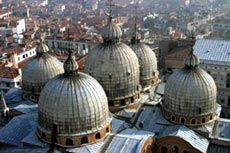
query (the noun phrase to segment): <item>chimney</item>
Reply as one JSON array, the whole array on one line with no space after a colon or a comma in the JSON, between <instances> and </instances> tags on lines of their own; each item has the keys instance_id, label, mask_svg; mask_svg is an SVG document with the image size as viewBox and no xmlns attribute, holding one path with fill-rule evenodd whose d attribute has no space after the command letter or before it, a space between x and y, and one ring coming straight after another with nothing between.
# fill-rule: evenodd
<instances>
[{"instance_id":1,"label":"chimney","mask_svg":"<svg viewBox=\"0 0 230 153\"><path fill-rule=\"evenodd\" d=\"M13 51L13 54L11 56L11 60L13 64L12 68L13 67L14 68L18 68L18 61L17 52L15 51Z\"/></svg>"}]
</instances>

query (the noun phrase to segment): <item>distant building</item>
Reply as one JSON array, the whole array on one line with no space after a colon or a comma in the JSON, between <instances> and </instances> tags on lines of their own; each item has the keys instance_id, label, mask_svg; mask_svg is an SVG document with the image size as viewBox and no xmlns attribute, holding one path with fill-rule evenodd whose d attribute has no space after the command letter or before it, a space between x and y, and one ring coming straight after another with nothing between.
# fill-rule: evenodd
<instances>
[{"instance_id":1,"label":"distant building","mask_svg":"<svg viewBox=\"0 0 230 153\"><path fill-rule=\"evenodd\" d=\"M46 37L45 42L49 48L50 48L52 52L59 53L63 54L62 53L67 51L69 44L71 48L71 49L79 55L84 55L88 53L93 47L95 47L98 42L98 40L96 36L90 36L87 38L81 38L68 40L68 38L66 37Z\"/></svg>"},{"instance_id":2,"label":"distant building","mask_svg":"<svg viewBox=\"0 0 230 153\"><path fill-rule=\"evenodd\" d=\"M7 34L20 34L26 31L26 28L25 19L20 18L16 17L8 17L7 19L3 20L0 21L0 32L2 35ZM7 33L5 32L10 31Z\"/></svg>"},{"instance_id":3,"label":"distant building","mask_svg":"<svg viewBox=\"0 0 230 153\"><path fill-rule=\"evenodd\" d=\"M218 94L217 99L218 103L222 105L222 112L221 117L223 117L230 118L230 41L216 40L198 40L195 45L194 48L194 53L198 56L200 57L201 62L200 66L210 74L214 79L216 83L218 91Z\"/></svg>"}]
</instances>

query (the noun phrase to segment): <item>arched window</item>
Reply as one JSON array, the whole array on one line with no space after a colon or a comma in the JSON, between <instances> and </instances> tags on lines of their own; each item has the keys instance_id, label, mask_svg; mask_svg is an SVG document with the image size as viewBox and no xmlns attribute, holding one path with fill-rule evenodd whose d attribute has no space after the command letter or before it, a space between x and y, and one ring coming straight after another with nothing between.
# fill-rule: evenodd
<instances>
[{"instance_id":1,"label":"arched window","mask_svg":"<svg viewBox=\"0 0 230 153\"><path fill-rule=\"evenodd\" d=\"M183 118L181 118L180 121L180 123L184 124L185 123L185 119Z\"/></svg>"},{"instance_id":2,"label":"arched window","mask_svg":"<svg viewBox=\"0 0 230 153\"><path fill-rule=\"evenodd\" d=\"M175 121L175 116L171 116L172 121Z\"/></svg>"},{"instance_id":3,"label":"arched window","mask_svg":"<svg viewBox=\"0 0 230 153\"><path fill-rule=\"evenodd\" d=\"M68 146L72 146L73 144L73 143L72 139L66 139L66 145Z\"/></svg>"},{"instance_id":4,"label":"arched window","mask_svg":"<svg viewBox=\"0 0 230 153\"><path fill-rule=\"evenodd\" d=\"M210 115L210 120L212 120L212 115Z\"/></svg>"},{"instance_id":5,"label":"arched window","mask_svg":"<svg viewBox=\"0 0 230 153\"><path fill-rule=\"evenodd\" d=\"M96 139L100 139L101 138L100 133L97 133L95 137Z\"/></svg>"},{"instance_id":6,"label":"arched window","mask_svg":"<svg viewBox=\"0 0 230 153\"><path fill-rule=\"evenodd\" d=\"M202 118L202 123L205 123L206 119L205 121L205 118Z\"/></svg>"},{"instance_id":7,"label":"arched window","mask_svg":"<svg viewBox=\"0 0 230 153\"><path fill-rule=\"evenodd\" d=\"M172 153L179 153L179 148L177 146L173 146L172 151Z\"/></svg>"},{"instance_id":8,"label":"arched window","mask_svg":"<svg viewBox=\"0 0 230 153\"><path fill-rule=\"evenodd\" d=\"M168 152L166 147L161 147L161 153L167 153Z\"/></svg>"},{"instance_id":9,"label":"arched window","mask_svg":"<svg viewBox=\"0 0 230 153\"><path fill-rule=\"evenodd\" d=\"M88 138L86 137L82 137L81 140L81 144L89 143L88 142Z\"/></svg>"},{"instance_id":10,"label":"arched window","mask_svg":"<svg viewBox=\"0 0 230 153\"><path fill-rule=\"evenodd\" d=\"M191 124L196 124L196 120L194 119L192 119L191 122Z\"/></svg>"}]
</instances>

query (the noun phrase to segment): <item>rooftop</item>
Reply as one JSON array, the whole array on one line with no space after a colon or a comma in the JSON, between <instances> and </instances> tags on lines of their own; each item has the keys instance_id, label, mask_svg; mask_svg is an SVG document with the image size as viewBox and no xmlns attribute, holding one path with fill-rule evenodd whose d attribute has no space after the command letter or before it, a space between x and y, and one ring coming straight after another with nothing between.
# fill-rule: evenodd
<instances>
[{"instance_id":1,"label":"rooftop","mask_svg":"<svg viewBox=\"0 0 230 153\"><path fill-rule=\"evenodd\" d=\"M230 62L230 41L222 40L207 40L203 39L205 40L197 40L194 47L194 54L198 56L202 63L202 60L212 61L219 62Z\"/></svg>"}]
</instances>

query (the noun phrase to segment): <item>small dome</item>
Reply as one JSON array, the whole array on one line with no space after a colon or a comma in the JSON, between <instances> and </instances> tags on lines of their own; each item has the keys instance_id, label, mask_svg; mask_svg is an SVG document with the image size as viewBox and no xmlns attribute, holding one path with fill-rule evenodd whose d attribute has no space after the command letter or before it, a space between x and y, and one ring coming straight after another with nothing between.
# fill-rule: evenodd
<instances>
[{"instance_id":1,"label":"small dome","mask_svg":"<svg viewBox=\"0 0 230 153\"><path fill-rule=\"evenodd\" d=\"M202 123L206 122L212 119L215 114L216 107L217 107L216 103L217 91L216 85L212 77L205 71L197 66L199 59L195 55L191 54L186 58L185 64L186 64L185 68L176 70L168 79L165 88L165 100L162 104L164 110L170 114L174 115L174 119L170 118L176 122L175 116L196 118L197 122L192 123L192 124L198 124L202 119ZM191 123L187 123L187 124L191 124Z\"/></svg>"},{"instance_id":2,"label":"small dome","mask_svg":"<svg viewBox=\"0 0 230 153\"><path fill-rule=\"evenodd\" d=\"M50 79L59 74L64 72L63 68L63 64L58 60L50 55L47 54L48 48L45 44L42 43L37 47L36 52L37 50L37 54L35 57L28 61L28 62L25 66L22 71L22 87L24 92L23 97L23 98L28 99L35 101L37 101L37 99L41 91L44 86Z\"/></svg>"},{"instance_id":3,"label":"small dome","mask_svg":"<svg viewBox=\"0 0 230 153\"><path fill-rule=\"evenodd\" d=\"M120 39L122 35L122 31L120 27L112 22L109 22L106 26L102 28L101 33L101 34L104 39L104 41L118 41Z\"/></svg>"},{"instance_id":4,"label":"small dome","mask_svg":"<svg viewBox=\"0 0 230 153\"><path fill-rule=\"evenodd\" d=\"M150 47L143 43L139 41L135 43L131 43L131 47L137 56L139 61L140 67L140 84L141 84L143 89L148 87L155 83L156 83L158 76L157 60L154 51L152 51Z\"/></svg>"},{"instance_id":5,"label":"small dome","mask_svg":"<svg viewBox=\"0 0 230 153\"><path fill-rule=\"evenodd\" d=\"M57 129L57 138L56 142L63 146L79 146L85 143L92 143L96 142L100 139L105 138L107 132L110 130L111 118L109 114L107 97L103 89L99 83L95 79L88 75L80 72L74 73L68 73L66 74L67 70L65 68L65 74L61 74L50 80L46 85L42 91L39 101L39 121L38 130L41 137L47 141L51 141L50 137L53 130L54 124ZM65 67L69 70L70 64L72 66L74 59L69 57L65 63ZM75 68L77 67L75 61Z\"/></svg>"}]
</instances>

